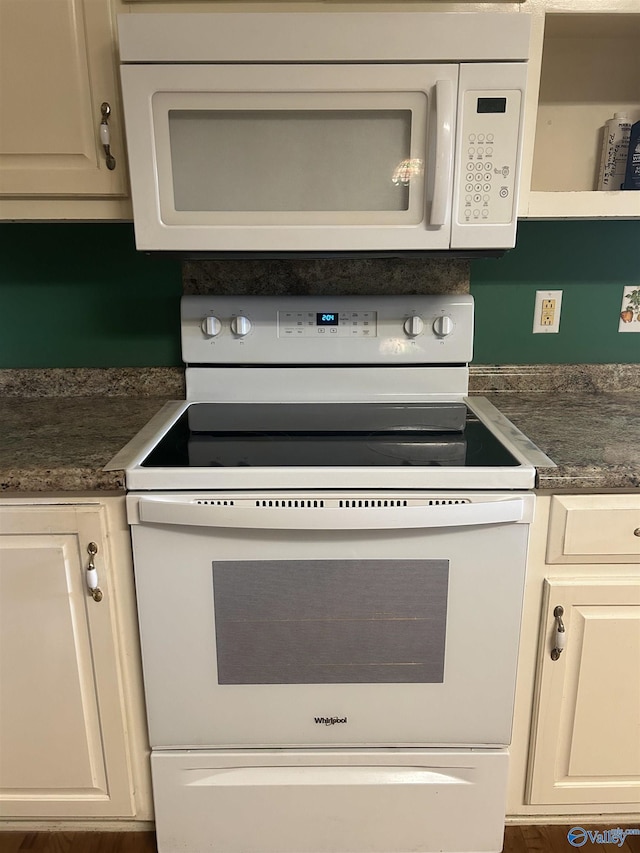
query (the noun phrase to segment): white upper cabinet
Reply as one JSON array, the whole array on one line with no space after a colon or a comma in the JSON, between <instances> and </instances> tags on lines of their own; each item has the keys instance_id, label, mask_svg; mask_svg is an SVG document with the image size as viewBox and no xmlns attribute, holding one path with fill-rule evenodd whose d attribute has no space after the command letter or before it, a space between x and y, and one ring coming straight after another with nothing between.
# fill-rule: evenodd
<instances>
[{"instance_id":1,"label":"white upper cabinet","mask_svg":"<svg viewBox=\"0 0 640 853\"><path fill-rule=\"evenodd\" d=\"M90 218L89 206L78 205L78 200L121 200L111 207L96 208L96 216L126 213L121 201L127 195L126 158L121 117L112 3L108 0L0 0L0 218L17 218L42 215L46 218L64 218L65 200L75 199L78 218ZM108 167L101 128L103 103L109 104L111 111L108 121L111 153L115 160L115 168Z\"/></svg>"},{"instance_id":2,"label":"white upper cabinet","mask_svg":"<svg viewBox=\"0 0 640 853\"><path fill-rule=\"evenodd\" d=\"M526 10L533 12L530 72L528 93L525 157L519 215L534 218L640 218L640 191L597 191L604 124L617 112L627 112L632 122L640 120L640 6L637 0L613 0L605 4L592 0L531 0Z\"/></svg>"}]
</instances>

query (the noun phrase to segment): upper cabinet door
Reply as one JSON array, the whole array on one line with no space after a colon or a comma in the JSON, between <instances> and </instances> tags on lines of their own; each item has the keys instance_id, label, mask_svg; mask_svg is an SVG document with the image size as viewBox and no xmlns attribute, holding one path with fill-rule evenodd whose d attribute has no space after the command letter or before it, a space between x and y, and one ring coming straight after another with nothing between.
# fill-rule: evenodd
<instances>
[{"instance_id":1,"label":"upper cabinet door","mask_svg":"<svg viewBox=\"0 0 640 853\"><path fill-rule=\"evenodd\" d=\"M117 82L115 48L110 0L0 0L0 195L7 197L123 197L127 190L122 124ZM101 138L102 102L110 104L109 130L111 151L115 161L115 169L109 169Z\"/></svg>"}]
</instances>

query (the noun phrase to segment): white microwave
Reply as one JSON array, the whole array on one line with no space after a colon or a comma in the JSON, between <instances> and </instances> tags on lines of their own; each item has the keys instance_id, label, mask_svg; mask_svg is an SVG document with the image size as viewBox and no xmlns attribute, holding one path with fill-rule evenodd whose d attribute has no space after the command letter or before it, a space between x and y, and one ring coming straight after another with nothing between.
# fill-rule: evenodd
<instances>
[{"instance_id":1,"label":"white microwave","mask_svg":"<svg viewBox=\"0 0 640 853\"><path fill-rule=\"evenodd\" d=\"M515 244L530 18L524 13L359 12L343 13L140 13L119 15L122 85L137 248L192 253L384 253L503 250Z\"/></svg>"}]
</instances>

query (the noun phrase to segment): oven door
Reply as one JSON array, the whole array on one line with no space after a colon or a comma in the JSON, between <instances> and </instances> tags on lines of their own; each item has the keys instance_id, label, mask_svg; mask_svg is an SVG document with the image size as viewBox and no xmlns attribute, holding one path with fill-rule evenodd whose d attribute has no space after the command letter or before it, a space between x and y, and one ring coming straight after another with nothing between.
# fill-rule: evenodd
<instances>
[{"instance_id":1,"label":"oven door","mask_svg":"<svg viewBox=\"0 0 640 853\"><path fill-rule=\"evenodd\" d=\"M150 737L153 747L384 745L507 745L510 738L528 531L535 499L532 494L300 493L129 495L128 504L132 533Z\"/></svg>"}]
</instances>

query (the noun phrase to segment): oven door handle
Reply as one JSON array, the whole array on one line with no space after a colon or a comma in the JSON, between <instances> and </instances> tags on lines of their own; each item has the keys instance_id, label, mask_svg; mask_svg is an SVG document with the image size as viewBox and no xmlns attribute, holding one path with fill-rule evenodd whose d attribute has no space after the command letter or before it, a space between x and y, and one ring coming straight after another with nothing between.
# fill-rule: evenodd
<instances>
[{"instance_id":1,"label":"oven door handle","mask_svg":"<svg viewBox=\"0 0 640 853\"><path fill-rule=\"evenodd\" d=\"M174 501L162 498L140 498L138 502L138 515L141 523L209 527L293 530L335 530L433 528L487 525L520 522L524 516L524 499L520 497L486 502L406 507L361 507L349 508L298 507L226 506Z\"/></svg>"}]
</instances>

